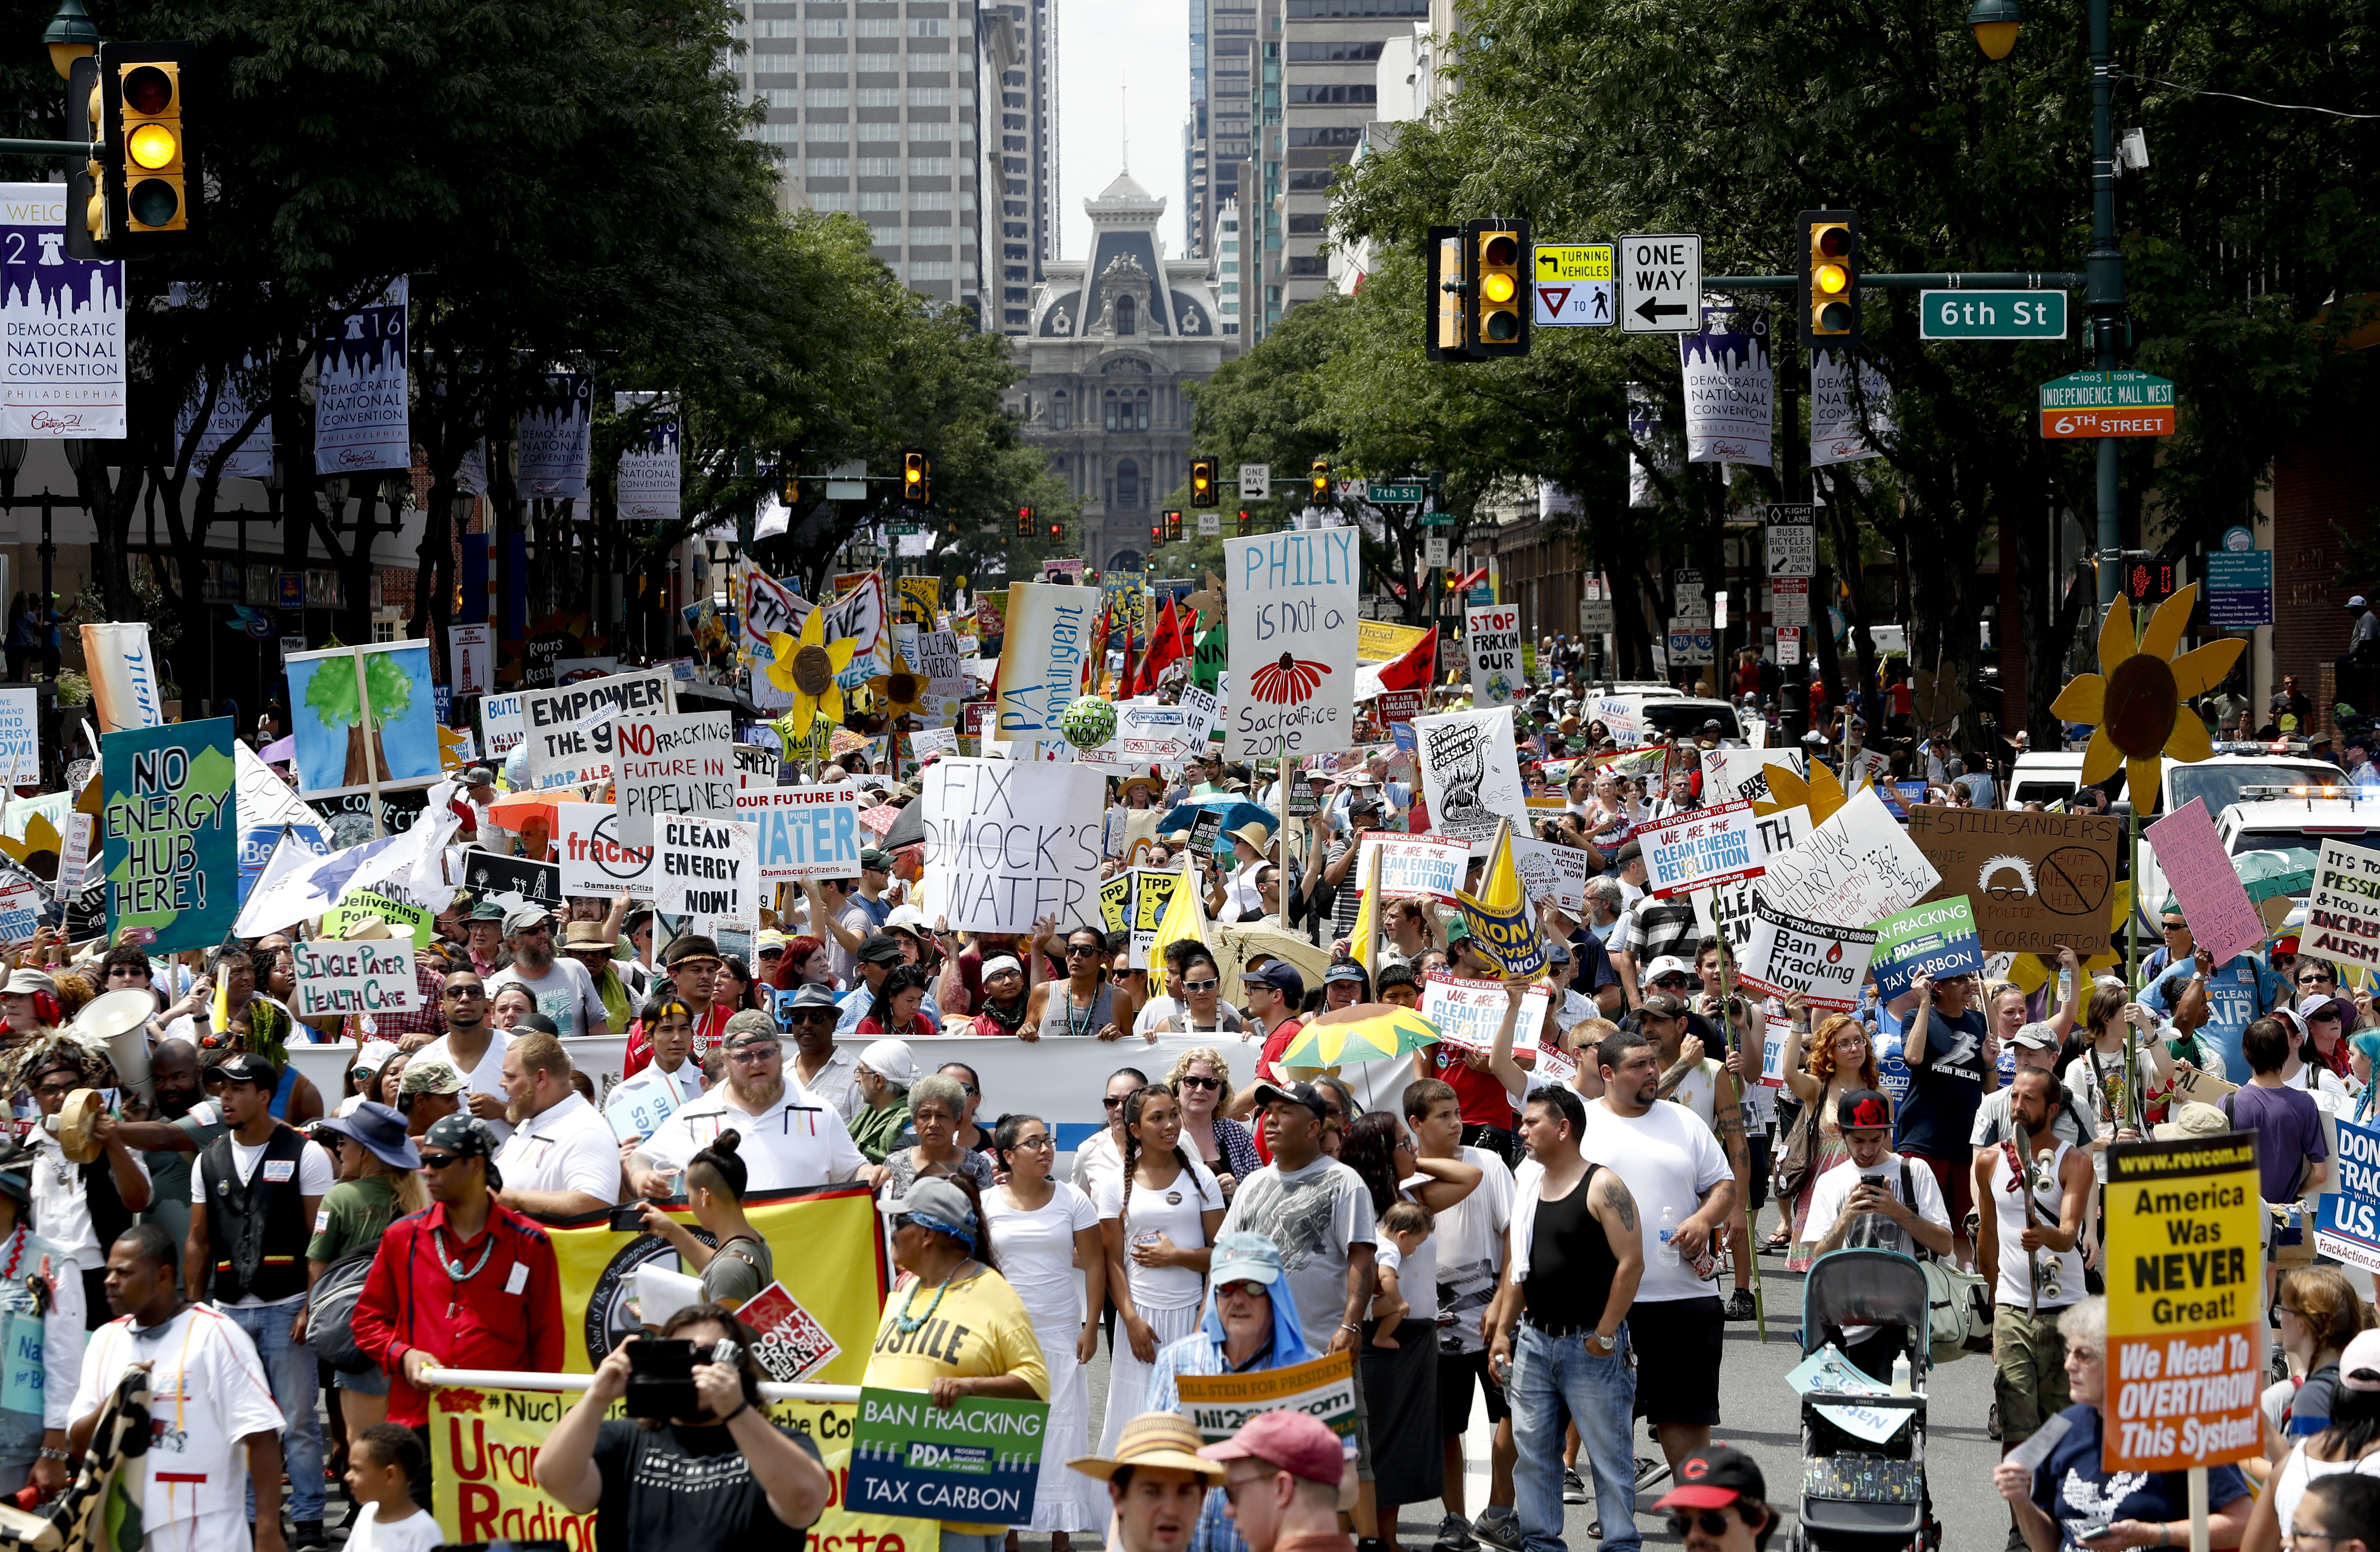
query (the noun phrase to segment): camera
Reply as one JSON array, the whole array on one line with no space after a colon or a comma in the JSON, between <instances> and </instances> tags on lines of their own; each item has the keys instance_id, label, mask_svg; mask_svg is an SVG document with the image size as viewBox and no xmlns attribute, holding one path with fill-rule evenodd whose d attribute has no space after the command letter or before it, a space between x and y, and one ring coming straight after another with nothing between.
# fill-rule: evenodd
<instances>
[{"instance_id":1,"label":"camera","mask_svg":"<svg viewBox=\"0 0 2380 1552\"><path fill-rule=\"evenodd\" d=\"M624 1396L624 1408L626 1417L641 1420L696 1416L701 1408L693 1380L693 1368L698 1360L696 1343L686 1340L643 1339L629 1347L630 1371Z\"/></svg>"}]
</instances>

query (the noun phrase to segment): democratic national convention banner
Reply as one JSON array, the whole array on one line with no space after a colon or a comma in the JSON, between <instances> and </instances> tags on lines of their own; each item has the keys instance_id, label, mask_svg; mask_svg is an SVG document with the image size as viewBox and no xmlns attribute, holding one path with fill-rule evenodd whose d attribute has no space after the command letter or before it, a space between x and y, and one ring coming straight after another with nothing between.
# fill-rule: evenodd
<instances>
[{"instance_id":1,"label":"democratic national convention banner","mask_svg":"<svg viewBox=\"0 0 2380 1552\"><path fill-rule=\"evenodd\" d=\"M2336 1190L2325 1191L2320 1199L2315 1242L2317 1253L2368 1270L2380 1271L2380 1127L2338 1117L2336 1122Z\"/></svg>"},{"instance_id":2,"label":"democratic national convention banner","mask_svg":"<svg viewBox=\"0 0 2380 1552\"><path fill-rule=\"evenodd\" d=\"M1102 857L1105 780L1093 770L1069 765L1030 770L1014 760L954 758L939 760L922 773L927 891L947 915L952 931L1008 933L1028 931L1038 918L1053 915L1060 923L1083 922L1096 904Z\"/></svg>"},{"instance_id":3,"label":"democratic national convention banner","mask_svg":"<svg viewBox=\"0 0 2380 1552\"><path fill-rule=\"evenodd\" d=\"M374 780L382 789L427 787L443 775L436 734L435 685L428 640L409 640L292 653L285 661L289 681L299 795L310 799L369 792Z\"/></svg>"},{"instance_id":4,"label":"democratic national convention banner","mask_svg":"<svg viewBox=\"0 0 2380 1552\"><path fill-rule=\"evenodd\" d=\"M1206 1444L1220 1443L1233 1437L1250 1419L1264 1412L1287 1408L1306 1412L1321 1420L1344 1440L1354 1433L1356 1410L1352 1353L1343 1352L1296 1365L1231 1375L1207 1376L1182 1376L1176 1380L1181 1407Z\"/></svg>"},{"instance_id":5,"label":"democratic national convention banner","mask_svg":"<svg viewBox=\"0 0 2380 1552\"><path fill-rule=\"evenodd\" d=\"M2119 820L2103 816L1917 805L1910 809L1906 834L1940 879L1924 899L1964 894L1972 903L1984 952L2054 954L2062 945L2087 958L2110 946L2109 898L2117 878L2117 850L2125 831Z\"/></svg>"},{"instance_id":6,"label":"democratic national convention banner","mask_svg":"<svg viewBox=\"0 0 2380 1552\"><path fill-rule=\"evenodd\" d=\"M2168 885L2191 926L2194 943L2208 952L2216 966L2262 945L2266 933L2263 920L2248 898L2232 857L2225 849L2203 798L2195 798L2148 825L2145 832Z\"/></svg>"},{"instance_id":7,"label":"democratic national convention banner","mask_svg":"<svg viewBox=\"0 0 2380 1552\"><path fill-rule=\"evenodd\" d=\"M757 824L759 878L765 884L819 879L859 877L859 852L869 843L861 830L856 782L790 787L746 787L735 794L735 817Z\"/></svg>"},{"instance_id":8,"label":"democratic national convention banner","mask_svg":"<svg viewBox=\"0 0 2380 1552\"><path fill-rule=\"evenodd\" d=\"M2107 1276L2107 1397L2103 1465L2107 1472L2169 1472L2246 1460L2263 1448L2259 1395L2266 1382L2262 1254L2264 1220L2253 1134L2228 1134L2183 1141L2116 1144L2110 1147L2104 1201Z\"/></svg>"},{"instance_id":9,"label":"democratic national convention banner","mask_svg":"<svg viewBox=\"0 0 2380 1552\"><path fill-rule=\"evenodd\" d=\"M228 717L103 734L101 741L105 835L103 861L108 937L116 941L127 928L153 931L146 945L154 955L214 947L230 932L239 908L237 822L234 795L236 727Z\"/></svg>"},{"instance_id":10,"label":"democratic national convention banner","mask_svg":"<svg viewBox=\"0 0 2380 1552\"><path fill-rule=\"evenodd\" d=\"M1872 967L1882 999L1888 1001L1907 991L1915 975L1924 974L1937 980L1982 972L1984 960L1970 903L1964 895L1921 903L1875 922L1877 936Z\"/></svg>"},{"instance_id":11,"label":"democratic national convention banner","mask_svg":"<svg viewBox=\"0 0 2380 1552\"><path fill-rule=\"evenodd\" d=\"M846 1496L858 1512L917 1512L941 1521L1025 1524L1031 1519L1050 1409L1047 1401L965 1397L948 1408L935 1407L928 1392L869 1387L863 1389L857 1430L852 1444Z\"/></svg>"},{"instance_id":12,"label":"democratic national convention banner","mask_svg":"<svg viewBox=\"0 0 2380 1552\"><path fill-rule=\"evenodd\" d=\"M518 418L516 454L517 486L522 496L552 500L586 500L590 442L591 382L583 373L555 373L547 375L544 391L525 406Z\"/></svg>"},{"instance_id":13,"label":"democratic national convention banner","mask_svg":"<svg viewBox=\"0 0 2380 1552\"><path fill-rule=\"evenodd\" d=\"M675 521L681 514L681 424L674 404L657 405L658 394L620 390L615 393L615 411L624 418L649 405L656 406L641 434L625 443L619 453L615 479L617 516L627 520Z\"/></svg>"},{"instance_id":14,"label":"democratic national convention banner","mask_svg":"<svg viewBox=\"0 0 2380 1552\"><path fill-rule=\"evenodd\" d=\"M375 302L334 321L317 346L317 388L315 456L318 475L410 468L411 465L407 362L408 277L399 276Z\"/></svg>"},{"instance_id":15,"label":"democratic national convention banner","mask_svg":"<svg viewBox=\"0 0 2380 1552\"><path fill-rule=\"evenodd\" d=\"M1864 362L1857 365L1858 398L1853 396L1852 358L1848 351L1820 346L1811 352L1811 425L1809 464L1814 468L1881 456L1878 440L1893 434L1891 391L1886 378Z\"/></svg>"},{"instance_id":16,"label":"democratic national convention banner","mask_svg":"<svg viewBox=\"0 0 2380 1552\"><path fill-rule=\"evenodd\" d=\"M1005 636L992 686L997 711L993 738L1008 743L1019 760L1065 760L1069 746L1059 728L1060 717L1080 693L1090 634L1099 604L1099 595L1083 588L1042 583L1011 583L1008 588Z\"/></svg>"},{"instance_id":17,"label":"democratic national convention banner","mask_svg":"<svg viewBox=\"0 0 2380 1552\"><path fill-rule=\"evenodd\" d=\"M1436 832L1474 842L1474 852L1495 834L1499 821L1508 819L1528 834L1530 818L1519 769L1512 707L1416 718L1413 721L1432 827Z\"/></svg>"},{"instance_id":18,"label":"democratic national convention banner","mask_svg":"<svg viewBox=\"0 0 2380 1552\"><path fill-rule=\"evenodd\" d=\"M1228 669L1232 694L1227 710L1227 758L1263 758L1333 751L1352 746L1360 529L1342 527L1276 533L1224 542Z\"/></svg>"},{"instance_id":19,"label":"democratic national convention banner","mask_svg":"<svg viewBox=\"0 0 2380 1552\"><path fill-rule=\"evenodd\" d=\"M268 479L273 470L272 419L269 411L259 417L256 426L242 436L251 409L234 377L226 374L216 381L211 406L206 401L207 383L200 382L177 414L175 449L177 456L182 443L197 424L201 408L209 416L191 450L188 469L193 479L204 477L208 463L236 438L239 439L224 456L219 475L224 479ZM254 372L261 365L252 356L243 363L243 370ZM174 283L168 290L182 290L181 283Z\"/></svg>"},{"instance_id":20,"label":"democratic national convention banner","mask_svg":"<svg viewBox=\"0 0 2380 1552\"><path fill-rule=\"evenodd\" d=\"M1772 464L1773 377L1767 312L1706 306L1702 330L1680 336L1689 461L1744 464L1766 467Z\"/></svg>"},{"instance_id":21,"label":"democratic national convention banner","mask_svg":"<svg viewBox=\"0 0 2380 1552\"><path fill-rule=\"evenodd\" d=\"M2380 966L2380 852L2324 837L2301 935L2301 954L2368 972Z\"/></svg>"},{"instance_id":22,"label":"democratic national convention banner","mask_svg":"<svg viewBox=\"0 0 2380 1552\"><path fill-rule=\"evenodd\" d=\"M1664 899L1759 875L1767 866L1751 802L1740 800L1688 810L1666 819L1640 826L1634 833L1647 867L1647 891Z\"/></svg>"},{"instance_id":23,"label":"democratic national convention banner","mask_svg":"<svg viewBox=\"0 0 2380 1552\"><path fill-rule=\"evenodd\" d=\"M1469 608L1465 612L1465 643L1469 657L1474 705L1481 709L1511 705L1519 695L1524 673L1521 659L1522 643L1518 606L1503 604Z\"/></svg>"},{"instance_id":24,"label":"democratic national convention banner","mask_svg":"<svg viewBox=\"0 0 2380 1552\"><path fill-rule=\"evenodd\" d=\"M6 373L0 376L0 437L49 440L125 438L128 383L124 262L117 261L89 261L69 258L64 252L68 186L57 184L0 183L0 327L6 330Z\"/></svg>"}]
</instances>

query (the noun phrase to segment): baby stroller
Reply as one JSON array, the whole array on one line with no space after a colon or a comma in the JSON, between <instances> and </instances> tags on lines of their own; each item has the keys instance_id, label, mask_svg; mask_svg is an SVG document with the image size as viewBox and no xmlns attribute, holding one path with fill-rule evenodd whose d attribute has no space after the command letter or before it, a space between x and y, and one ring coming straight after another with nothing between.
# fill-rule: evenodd
<instances>
[{"instance_id":1,"label":"baby stroller","mask_svg":"<svg viewBox=\"0 0 2380 1552\"><path fill-rule=\"evenodd\" d=\"M1846 1248L1819 1256L1806 1274L1801 1346L1805 1358L1830 1343L1848 1353L1847 1328L1879 1327L1884 1330L1862 1339L1862 1353L1888 1376L1893 1356L1905 1353L1911 1364L1912 1395L1843 1398L1872 1413L1911 1413L1907 1424L1878 1443L1821 1414L1822 1395L1803 1398L1801 1422L1804 1461L1795 1529L1788 1546L1796 1552L1932 1552L1943 1545L1924 1481L1930 1315L1926 1284L1919 1264L1908 1255L1876 1248Z\"/></svg>"}]
</instances>

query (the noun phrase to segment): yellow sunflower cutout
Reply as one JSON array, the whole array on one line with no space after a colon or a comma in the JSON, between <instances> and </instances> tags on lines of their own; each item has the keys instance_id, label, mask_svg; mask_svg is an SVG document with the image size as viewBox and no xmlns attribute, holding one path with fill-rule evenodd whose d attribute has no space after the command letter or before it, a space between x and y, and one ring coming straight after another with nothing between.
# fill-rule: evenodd
<instances>
[{"instance_id":1,"label":"yellow sunflower cutout","mask_svg":"<svg viewBox=\"0 0 2380 1552\"><path fill-rule=\"evenodd\" d=\"M1850 795L1830 768L1813 760L1812 773L1806 780L1789 767L1773 765L1765 768L1771 794L1768 801L1755 800L1754 813L1765 817L1798 807L1807 807L1812 827L1821 824L1844 806Z\"/></svg>"},{"instance_id":2,"label":"yellow sunflower cutout","mask_svg":"<svg viewBox=\"0 0 2380 1552\"><path fill-rule=\"evenodd\" d=\"M879 708L887 718L922 715L924 701L928 693L929 680L912 670L897 650L893 653L892 669L887 673L870 679L868 687L880 704Z\"/></svg>"},{"instance_id":3,"label":"yellow sunflower cutout","mask_svg":"<svg viewBox=\"0 0 2380 1552\"><path fill-rule=\"evenodd\" d=\"M2193 582L2159 604L2136 640L2130 603L2119 597L2110 607L2097 643L2101 673L2078 675L2062 689L2051 709L2064 722L2095 724L2081 772L2082 785L2100 783L2122 766L2136 814L2155 807L2160 793L2163 758L2191 763L2209 758L2214 749L2202 721L2182 704L2218 685L2244 649L2244 637L2218 639L2176 658L2172 654L2190 619L2198 589Z\"/></svg>"},{"instance_id":4,"label":"yellow sunflower cutout","mask_svg":"<svg viewBox=\"0 0 2380 1552\"><path fill-rule=\"evenodd\" d=\"M846 637L829 642L824 639L827 610L813 608L797 636L772 632L769 637L774 661L765 670L771 683L793 697L793 705L785 719L795 739L806 738L815 719L821 716L838 723L844 718L844 697L835 676L848 665L856 647L856 638Z\"/></svg>"}]
</instances>

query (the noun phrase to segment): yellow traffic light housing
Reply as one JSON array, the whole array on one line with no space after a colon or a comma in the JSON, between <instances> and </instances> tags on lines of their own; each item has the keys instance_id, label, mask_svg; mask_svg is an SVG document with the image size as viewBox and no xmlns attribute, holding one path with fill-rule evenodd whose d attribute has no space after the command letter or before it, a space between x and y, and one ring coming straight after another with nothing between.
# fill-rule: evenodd
<instances>
[{"instance_id":1,"label":"yellow traffic light housing","mask_svg":"<svg viewBox=\"0 0 2380 1552\"><path fill-rule=\"evenodd\" d=\"M1315 504L1327 504L1330 500L1332 489L1331 466L1327 458L1318 456L1312 460L1310 475L1310 500Z\"/></svg>"},{"instance_id":2,"label":"yellow traffic light housing","mask_svg":"<svg viewBox=\"0 0 2380 1552\"><path fill-rule=\"evenodd\" d=\"M1193 461L1191 474L1191 503L1193 507L1213 507L1219 503L1219 493L1216 483L1216 461L1210 458L1199 458Z\"/></svg>"},{"instance_id":3,"label":"yellow traffic light housing","mask_svg":"<svg viewBox=\"0 0 2380 1552\"><path fill-rule=\"evenodd\" d=\"M1799 282L1802 319L1802 343L1806 346L1833 346L1855 351L1858 344L1860 307L1856 212L1848 211L1803 212L1798 220L1803 261Z\"/></svg>"},{"instance_id":4,"label":"yellow traffic light housing","mask_svg":"<svg viewBox=\"0 0 2380 1552\"><path fill-rule=\"evenodd\" d=\"M1168 510L1164 515L1167 542L1179 542L1184 535L1184 514L1178 510Z\"/></svg>"},{"instance_id":5,"label":"yellow traffic light housing","mask_svg":"<svg viewBox=\"0 0 2380 1552\"><path fill-rule=\"evenodd\" d=\"M186 94L192 79L192 47L184 42L102 43L93 56L70 62L68 100L71 109L82 110L95 154L69 181L68 256L86 259L140 259L186 247L202 188L188 123Z\"/></svg>"},{"instance_id":6,"label":"yellow traffic light housing","mask_svg":"<svg viewBox=\"0 0 2380 1552\"><path fill-rule=\"evenodd\" d=\"M1032 507L1026 506L1018 508L1015 526L1015 537L1019 539L1028 539L1032 536L1034 515Z\"/></svg>"},{"instance_id":7,"label":"yellow traffic light housing","mask_svg":"<svg viewBox=\"0 0 2380 1552\"><path fill-rule=\"evenodd\" d=\"M1474 358L1525 355L1529 348L1533 298L1526 266L1531 240L1528 222L1508 219L1471 221L1463 230L1464 295L1471 322L1467 348Z\"/></svg>"},{"instance_id":8,"label":"yellow traffic light housing","mask_svg":"<svg viewBox=\"0 0 2380 1552\"><path fill-rule=\"evenodd\" d=\"M929 486L930 462L925 454L917 451L905 451L903 457L903 501L910 504L924 505L930 500Z\"/></svg>"}]
</instances>

